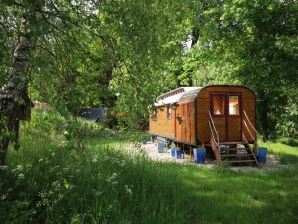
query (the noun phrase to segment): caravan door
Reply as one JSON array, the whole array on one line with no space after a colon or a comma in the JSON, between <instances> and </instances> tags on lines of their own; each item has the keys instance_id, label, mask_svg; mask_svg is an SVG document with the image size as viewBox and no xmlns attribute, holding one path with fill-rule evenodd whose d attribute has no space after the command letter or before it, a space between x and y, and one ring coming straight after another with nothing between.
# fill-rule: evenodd
<instances>
[{"instance_id":1,"label":"caravan door","mask_svg":"<svg viewBox=\"0 0 298 224\"><path fill-rule=\"evenodd\" d=\"M241 95L242 94L238 93L212 92L210 98L210 109L214 122L215 126L218 131L219 137L219 142L237 142L242 141L242 128L241 105Z\"/></svg>"}]
</instances>

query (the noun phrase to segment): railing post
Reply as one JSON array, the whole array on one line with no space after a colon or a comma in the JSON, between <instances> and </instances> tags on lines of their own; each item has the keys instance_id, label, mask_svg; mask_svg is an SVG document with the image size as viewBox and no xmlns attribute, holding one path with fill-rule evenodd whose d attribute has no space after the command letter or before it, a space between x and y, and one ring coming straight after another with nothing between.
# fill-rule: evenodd
<instances>
[{"instance_id":1,"label":"railing post","mask_svg":"<svg viewBox=\"0 0 298 224\"><path fill-rule=\"evenodd\" d=\"M212 147L216 147L217 149L217 156L216 156L219 161L218 162L222 161L221 160L219 140L219 137L218 132L216 128L213 120L212 117L210 110L209 111L209 118L210 116L209 125L211 134L212 140L211 138L211 143ZM215 135L216 133L216 138L215 140ZM214 133L215 131L215 134Z\"/></svg>"},{"instance_id":2,"label":"railing post","mask_svg":"<svg viewBox=\"0 0 298 224\"><path fill-rule=\"evenodd\" d=\"M253 151L256 155L257 151L257 147L258 147L257 139L258 133L254 126L250 120L245 110L244 111L244 116L247 121L248 125L247 125L245 121L244 122L246 128L249 134L250 134L254 141L254 147ZM253 135L252 133L251 135L251 131L255 132L254 133L254 137Z\"/></svg>"}]
</instances>

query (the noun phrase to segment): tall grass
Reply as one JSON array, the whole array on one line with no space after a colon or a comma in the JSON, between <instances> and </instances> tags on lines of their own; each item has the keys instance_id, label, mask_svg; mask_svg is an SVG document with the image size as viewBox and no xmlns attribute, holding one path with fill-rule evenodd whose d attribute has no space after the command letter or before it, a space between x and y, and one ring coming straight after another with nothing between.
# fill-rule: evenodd
<instances>
[{"instance_id":1,"label":"tall grass","mask_svg":"<svg viewBox=\"0 0 298 224\"><path fill-rule=\"evenodd\" d=\"M74 139L69 138L63 134L69 126L74 126L54 112L42 112L34 111L32 123L22 126L21 148L17 152L10 148L7 167L1 167L0 186L0 223L178 223L298 223L297 211L298 207L297 200L298 196L297 160L295 148L288 148L283 145L270 148L271 152L277 153L286 162L294 165L289 168L272 171L248 172L235 172L229 169L208 169L203 167L192 165L187 166L173 163L164 163L149 161L140 153L133 156L128 155L124 149L127 145L126 141L113 138L106 139L92 138L82 139L84 145L78 145L77 135L73 133ZM293 155L290 160L285 158L287 154Z\"/></svg>"},{"instance_id":2,"label":"tall grass","mask_svg":"<svg viewBox=\"0 0 298 224\"><path fill-rule=\"evenodd\" d=\"M90 140L85 142L83 149L71 144L60 134L64 132L63 128L58 127L60 122L64 127L66 121L53 116L51 112L47 112L47 118L44 123L40 118L40 113L34 114L32 123L23 126L21 137L22 147L17 151L9 150L7 167L1 167L5 171L1 173L0 194L0 223L187 223L187 200L179 192L180 180L176 178L177 166L173 169L164 169L162 164L147 161L141 154L130 158L121 148L126 146L123 142L113 143L112 139L101 141ZM49 120L57 124L49 128L47 124Z\"/></svg>"}]
</instances>

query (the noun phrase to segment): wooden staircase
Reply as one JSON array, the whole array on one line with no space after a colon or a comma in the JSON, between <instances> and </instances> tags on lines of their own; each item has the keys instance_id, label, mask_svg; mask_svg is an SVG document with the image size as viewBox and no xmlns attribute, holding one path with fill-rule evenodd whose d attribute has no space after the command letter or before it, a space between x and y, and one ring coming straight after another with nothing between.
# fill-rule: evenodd
<instances>
[{"instance_id":1,"label":"wooden staircase","mask_svg":"<svg viewBox=\"0 0 298 224\"><path fill-rule=\"evenodd\" d=\"M223 163L221 162L226 161L232 165L237 164L251 164L255 165L258 164L256 156L252 149L251 149L249 145L244 142L221 142L219 146L215 143L213 139L211 138L210 142L211 142L212 149L214 153L218 163Z\"/></svg>"},{"instance_id":2,"label":"wooden staircase","mask_svg":"<svg viewBox=\"0 0 298 224\"><path fill-rule=\"evenodd\" d=\"M221 142L219 141L218 132L215 126L210 112L209 111L210 119L209 123L210 129L210 143L215 156L217 161L220 165L224 160L233 165L236 164L254 164L254 165L258 164L257 158L256 156L257 140L256 136L254 139L254 143L252 147L252 149L244 134L242 132L242 141L236 142ZM252 135L251 132L250 135Z\"/></svg>"}]
</instances>

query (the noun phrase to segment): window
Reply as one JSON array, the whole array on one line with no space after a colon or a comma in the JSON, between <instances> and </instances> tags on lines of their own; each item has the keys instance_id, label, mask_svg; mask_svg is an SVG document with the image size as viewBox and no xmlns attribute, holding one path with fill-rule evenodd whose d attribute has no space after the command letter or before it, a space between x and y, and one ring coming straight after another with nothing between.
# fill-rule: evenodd
<instances>
[{"instance_id":1,"label":"window","mask_svg":"<svg viewBox=\"0 0 298 224\"><path fill-rule=\"evenodd\" d=\"M239 115L239 96L229 96L229 115Z\"/></svg>"},{"instance_id":2,"label":"window","mask_svg":"<svg viewBox=\"0 0 298 224\"><path fill-rule=\"evenodd\" d=\"M213 95L213 114L216 115L224 115L224 95Z\"/></svg>"},{"instance_id":3,"label":"window","mask_svg":"<svg viewBox=\"0 0 298 224\"><path fill-rule=\"evenodd\" d=\"M170 119L171 119L171 108L169 104L167 107L167 118Z\"/></svg>"},{"instance_id":4,"label":"window","mask_svg":"<svg viewBox=\"0 0 298 224\"><path fill-rule=\"evenodd\" d=\"M152 113L151 118L151 119L156 120L157 118L157 111L155 107Z\"/></svg>"}]
</instances>

